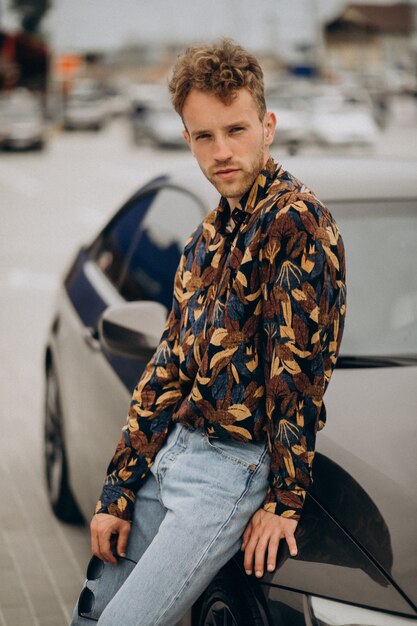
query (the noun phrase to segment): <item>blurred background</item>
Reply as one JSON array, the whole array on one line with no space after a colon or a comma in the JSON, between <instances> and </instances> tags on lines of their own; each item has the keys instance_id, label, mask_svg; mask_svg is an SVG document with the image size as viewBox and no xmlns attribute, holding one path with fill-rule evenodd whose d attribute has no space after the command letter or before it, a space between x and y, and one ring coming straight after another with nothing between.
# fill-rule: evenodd
<instances>
[{"instance_id":1,"label":"blurred background","mask_svg":"<svg viewBox=\"0 0 417 626\"><path fill-rule=\"evenodd\" d=\"M352 2L341 0L258 0L255 9L252 0L176 0L10 0L0 0L0 425L0 626L66 624L83 580L89 549L88 528L62 525L51 514L45 490L42 452L43 388L43 352L60 279L79 245L90 240L130 194L151 176L182 163L191 167L179 119L171 109L165 82L174 58L187 44L212 41L221 36L230 36L256 54L264 67L268 107L277 114L278 126L272 153L279 160L296 153L319 159L321 155L370 155L376 158L417 160L417 0Z\"/></svg>"},{"instance_id":2,"label":"blurred background","mask_svg":"<svg viewBox=\"0 0 417 626\"><path fill-rule=\"evenodd\" d=\"M166 77L174 58L185 45L226 35L241 41L259 56L264 67L269 107L279 116L276 144L289 152L355 150L393 153L412 150L415 144L403 127L416 125L417 111L417 40L416 27L417 3L381 1L350 3L343 0L281 0L272 5L265 1L259 2L254 12L248 0L217 0L213 5L185 0L174 6L165 0L157 0L151 4L144 1L124 0L120 5L110 0L79 2L67 0L0 0L0 64L1 114L0 141L3 148L34 148L41 150L50 142L59 141L63 130L88 130L105 131L115 119L124 121L117 126L127 139L140 147L151 144L155 147L183 147L180 123L171 111L166 92Z\"/></svg>"}]
</instances>

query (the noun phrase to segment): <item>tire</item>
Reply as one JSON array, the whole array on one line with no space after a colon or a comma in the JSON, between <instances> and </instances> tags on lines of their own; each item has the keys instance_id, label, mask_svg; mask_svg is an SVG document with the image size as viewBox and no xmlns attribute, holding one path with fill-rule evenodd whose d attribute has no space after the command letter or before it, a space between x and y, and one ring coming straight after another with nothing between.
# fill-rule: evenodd
<instances>
[{"instance_id":1,"label":"tire","mask_svg":"<svg viewBox=\"0 0 417 626\"><path fill-rule=\"evenodd\" d=\"M68 481L68 471L65 450L62 413L58 382L53 366L49 365L46 371L45 400L44 413L44 456L46 483L49 502L57 518L65 522L81 525L84 520L71 492Z\"/></svg>"},{"instance_id":2,"label":"tire","mask_svg":"<svg viewBox=\"0 0 417 626\"><path fill-rule=\"evenodd\" d=\"M267 622L263 618L259 609L253 593L248 584L241 584L240 576L236 576L234 568L226 566L216 577L208 587L202 596L198 618L196 622L197 626L267 626Z\"/></svg>"}]
</instances>

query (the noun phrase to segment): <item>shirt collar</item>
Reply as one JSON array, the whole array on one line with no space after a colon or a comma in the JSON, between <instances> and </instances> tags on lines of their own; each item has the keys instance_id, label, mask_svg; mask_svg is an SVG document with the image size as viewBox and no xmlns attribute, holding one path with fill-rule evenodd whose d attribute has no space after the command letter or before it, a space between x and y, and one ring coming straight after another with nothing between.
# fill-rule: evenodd
<instances>
[{"instance_id":1,"label":"shirt collar","mask_svg":"<svg viewBox=\"0 0 417 626\"><path fill-rule=\"evenodd\" d=\"M278 174L279 166L271 156L258 175L250 188L241 198L236 209L252 215L257 205L266 195L271 184ZM214 224L217 230L223 232L230 216L230 209L229 204L226 198L222 196L216 214Z\"/></svg>"}]
</instances>

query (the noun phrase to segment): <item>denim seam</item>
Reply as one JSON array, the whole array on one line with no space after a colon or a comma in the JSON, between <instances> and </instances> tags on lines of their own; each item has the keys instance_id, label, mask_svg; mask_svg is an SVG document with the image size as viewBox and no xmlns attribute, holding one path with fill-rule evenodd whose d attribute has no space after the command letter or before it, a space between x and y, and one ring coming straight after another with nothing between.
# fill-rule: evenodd
<instances>
[{"instance_id":1,"label":"denim seam","mask_svg":"<svg viewBox=\"0 0 417 626\"><path fill-rule=\"evenodd\" d=\"M206 435L206 441L208 446L218 454L222 457L242 466L249 471L254 471L250 469L256 464L252 463L247 463L237 457L234 456L223 451L210 442L209 438ZM259 465L264 457L263 451L257 462L256 467Z\"/></svg>"},{"instance_id":2,"label":"denim seam","mask_svg":"<svg viewBox=\"0 0 417 626\"><path fill-rule=\"evenodd\" d=\"M206 555L217 540L223 531L228 525L235 514L241 501L247 494L253 481L261 466L267 452L267 448L266 447L255 470L249 473L245 487L242 493L236 502L229 516L219 529L217 533L207 546L203 552L195 566L189 574L175 596L173 597L171 601L160 614L153 626L157 626L161 624L161 621L164 616L177 600L180 596L182 592L187 586L189 582L203 562Z\"/></svg>"}]
</instances>

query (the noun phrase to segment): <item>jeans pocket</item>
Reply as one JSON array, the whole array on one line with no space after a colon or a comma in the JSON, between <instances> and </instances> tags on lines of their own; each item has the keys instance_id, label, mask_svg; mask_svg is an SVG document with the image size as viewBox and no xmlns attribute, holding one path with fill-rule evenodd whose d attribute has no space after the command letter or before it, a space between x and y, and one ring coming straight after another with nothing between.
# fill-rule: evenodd
<instances>
[{"instance_id":1,"label":"jeans pocket","mask_svg":"<svg viewBox=\"0 0 417 626\"><path fill-rule=\"evenodd\" d=\"M266 442L244 442L232 439L219 439L211 438L206 434L204 438L208 446L214 451L228 461L239 465L250 471L255 471L260 462L264 460L266 453Z\"/></svg>"}]
</instances>

